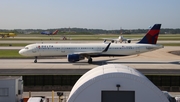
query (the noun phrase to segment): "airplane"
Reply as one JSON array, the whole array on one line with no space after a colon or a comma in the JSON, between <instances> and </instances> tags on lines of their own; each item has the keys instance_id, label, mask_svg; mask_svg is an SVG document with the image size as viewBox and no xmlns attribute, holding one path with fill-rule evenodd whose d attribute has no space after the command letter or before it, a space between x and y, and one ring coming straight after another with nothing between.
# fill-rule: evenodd
<instances>
[{"instance_id":1,"label":"airplane","mask_svg":"<svg viewBox=\"0 0 180 102\"><path fill-rule=\"evenodd\" d=\"M101 38L105 40L104 41L105 43L108 39L109 40L113 43L116 42L114 43L120 42L120 43L124 42L127 43L125 42L131 43L131 41L137 41L142 39L128 39L123 37L122 34L122 28L120 31L120 36L117 38Z\"/></svg>"},{"instance_id":2,"label":"airplane","mask_svg":"<svg viewBox=\"0 0 180 102\"><path fill-rule=\"evenodd\" d=\"M0 33L0 36L3 38L9 37L13 37L13 38L18 35L14 34L16 33Z\"/></svg>"},{"instance_id":3,"label":"airplane","mask_svg":"<svg viewBox=\"0 0 180 102\"><path fill-rule=\"evenodd\" d=\"M70 43L62 44L58 43L54 44L49 43L37 44L31 44L24 47L23 49L19 50L19 54L24 56L28 56L35 57L34 63L37 63L37 58L42 56L67 56L68 62L73 62L73 63L84 59L86 58L88 59L88 63L91 64L92 62L92 57L109 56L126 56L138 54L147 52L163 48L163 46L161 45L156 44L158 37L161 25L162 24L155 24L146 34L138 43L130 44L123 44L105 43L99 43L95 44L87 43L82 44L76 43Z\"/></svg>"},{"instance_id":4,"label":"airplane","mask_svg":"<svg viewBox=\"0 0 180 102\"><path fill-rule=\"evenodd\" d=\"M68 40L66 36L62 36L62 40Z\"/></svg>"},{"instance_id":5,"label":"airplane","mask_svg":"<svg viewBox=\"0 0 180 102\"><path fill-rule=\"evenodd\" d=\"M53 32L47 31L41 32L41 34L46 35L56 35L58 32L58 30L56 30Z\"/></svg>"},{"instance_id":6,"label":"airplane","mask_svg":"<svg viewBox=\"0 0 180 102\"><path fill-rule=\"evenodd\" d=\"M131 43L131 41L135 41L140 40L142 39L130 39L124 38L122 35L120 36L116 39L110 38L101 38L104 39L104 42L108 41L106 40L111 40L112 43L116 42L114 43L120 42L120 43L124 42L127 43L125 42Z\"/></svg>"}]
</instances>

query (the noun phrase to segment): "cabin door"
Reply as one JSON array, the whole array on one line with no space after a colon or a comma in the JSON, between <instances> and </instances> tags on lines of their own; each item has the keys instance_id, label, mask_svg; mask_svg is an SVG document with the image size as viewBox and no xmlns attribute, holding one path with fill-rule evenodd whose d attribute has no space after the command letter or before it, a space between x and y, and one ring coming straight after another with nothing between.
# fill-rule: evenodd
<instances>
[{"instance_id":1,"label":"cabin door","mask_svg":"<svg viewBox=\"0 0 180 102\"><path fill-rule=\"evenodd\" d=\"M136 53L140 53L140 47L137 46L136 49Z\"/></svg>"},{"instance_id":2,"label":"cabin door","mask_svg":"<svg viewBox=\"0 0 180 102\"><path fill-rule=\"evenodd\" d=\"M65 53L65 47L62 46L61 49L60 49L62 54Z\"/></svg>"}]
</instances>

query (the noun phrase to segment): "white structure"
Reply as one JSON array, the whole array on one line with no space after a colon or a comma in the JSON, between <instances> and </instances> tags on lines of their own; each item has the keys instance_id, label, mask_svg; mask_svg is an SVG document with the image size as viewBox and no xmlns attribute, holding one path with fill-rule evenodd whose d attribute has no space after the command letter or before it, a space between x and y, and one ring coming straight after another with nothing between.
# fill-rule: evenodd
<instances>
[{"instance_id":1,"label":"white structure","mask_svg":"<svg viewBox=\"0 0 180 102\"><path fill-rule=\"evenodd\" d=\"M21 76L0 76L0 102L21 102L22 98L23 90L23 81Z\"/></svg>"},{"instance_id":2,"label":"white structure","mask_svg":"<svg viewBox=\"0 0 180 102\"><path fill-rule=\"evenodd\" d=\"M110 65L105 65L97 67L91 70L86 73L78 80L74 86L71 91L67 102L121 102L119 101L126 102L169 102L161 90L160 90L150 81L146 77L136 70L129 67L117 64L108 64Z\"/></svg>"}]
</instances>

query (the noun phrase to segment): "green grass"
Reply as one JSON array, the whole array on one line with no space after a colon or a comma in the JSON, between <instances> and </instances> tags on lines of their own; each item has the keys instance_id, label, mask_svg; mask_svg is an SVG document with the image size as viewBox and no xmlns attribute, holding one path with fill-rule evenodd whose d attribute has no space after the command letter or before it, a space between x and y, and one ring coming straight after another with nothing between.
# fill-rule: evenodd
<instances>
[{"instance_id":1,"label":"green grass","mask_svg":"<svg viewBox=\"0 0 180 102\"><path fill-rule=\"evenodd\" d=\"M62 40L62 37L65 36L68 38L70 38L72 40L101 40L103 38L118 38L120 34L97 34L83 35L79 35L75 34L71 35L56 35L50 36L38 34L31 34L27 35L23 34L19 34L17 37L11 38L3 38L3 39L1 38L0 40L34 40L32 41L39 40L41 41L53 39L56 40ZM160 34L159 36L159 40L180 40L180 34ZM126 38L141 38L146 34L124 34L122 35Z\"/></svg>"},{"instance_id":2,"label":"green grass","mask_svg":"<svg viewBox=\"0 0 180 102\"><path fill-rule=\"evenodd\" d=\"M11 43L13 44L7 43L0 43L0 47L8 46L17 47L22 47L28 45L30 43ZM165 46L180 46L180 43L157 43Z\"/></svg>"},{"instance_id":3,"label":"green grass","mask_svg":"<svg viewBox=\"0 0 180 102\"><path fill-rule=\"evenodd\" d=\"M161 45L168 46L180 46L180 43L160 43Z\"/></svg>"},{"instance_id":4,"label":"green grass","mask_svg":"<svg viewBox=\"0 0 180 102\"><path fill-rule=\"evenodd\" d=\"M0 47L5 46L25 46L29 44L30 43L0 43Z\"/></svg>"},{"instance_id":5,"label":"green grass","mask_svg":"<svg viewBox=\"0 0 180 102\"><path fill-rule=\"evenodd\" d=\"M26 57L25 57L21 55L17 52L19 52L19 50L0 50L0 58L28 58Z\"/></svg>"}]
</instances>

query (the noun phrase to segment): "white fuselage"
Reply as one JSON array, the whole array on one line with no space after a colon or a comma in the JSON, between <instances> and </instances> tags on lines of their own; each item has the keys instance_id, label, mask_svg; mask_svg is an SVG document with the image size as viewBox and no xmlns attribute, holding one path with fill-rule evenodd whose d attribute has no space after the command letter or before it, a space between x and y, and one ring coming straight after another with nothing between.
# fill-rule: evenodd
<instances>
[{"instance_id":1,"label":"white fuselage","mask_svg":"<svg viewBox=\"0 0 180 102\"><path fill-rule=\"evenodd\" d=\"M129 39L127 39L122 36L120 36L116 39L108 39L113 41L117 42L115 43L120 42L120 43L124 42L127 43L125 42Z\"/></svg>"},{"instance_id":2,"label":"white fuselage","mask_svg":"<svg viewBox=\"0 0 180 102\"><path fill-rule=\"evenodd\" d=\"M106 48L108 44L104 43L100 43L94 44L96 43L89 44L91 43L83 44L75 44L71 43L61 44L57 43L55 44L32 44L28 45L24 48L19 51L20 54L26 56L66 56L69 54L83 53L84 52L88 55L93 57L94 56L124 56L137 54L146 52L155 50L163 47L162 45L144 44L111 44L106 52L101 52L102 51ZM99 52L101 53L92 53L93 52ZM88 53L89 51L90 53Z\"/></svg>"}]
</instances>

